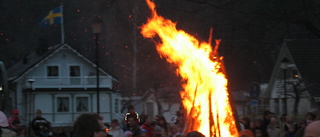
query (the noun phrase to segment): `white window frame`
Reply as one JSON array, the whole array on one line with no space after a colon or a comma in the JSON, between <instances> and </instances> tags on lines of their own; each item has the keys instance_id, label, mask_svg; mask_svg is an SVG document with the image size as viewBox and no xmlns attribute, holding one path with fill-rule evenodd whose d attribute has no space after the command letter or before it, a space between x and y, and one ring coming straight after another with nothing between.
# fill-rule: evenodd
<instances>
[{"instance_id":1,"label":"white window frame","mask_svg":"<svg viewBox=\"0 0 320 137\"><path fill-rule=\"evenodd\" d=\"M59 95L55 96L55 108L54 108L56 113L67 113L71 112L71 107L72 109L71 105L72 107L71 103L71 99L70 95ZM58 98L68 98L68 104L67 108L68 106L68 111L61 111L63 112L59 111L59 105Z\"/></svg>"},{"instance_id":2,"label":"white window frame","mask_svg":"<svg viewBox=\"0 0 320 137\"><path fill-rule=\"evenodd\" d=\"M84 76L82 75L83 69L82 71L83 68L81 64L68 64L67 67L68 71L69 71L71 66L78 66L80 70L80 76L78 77ZM71 73L69 73L66 75L71 77L70 74Z\"/></svg>"},{"instance_id":3,"label":"white window frame","mask_svg":"<svg viewBox=\"0 0 320 137\"><path fill-rule=\"evenodd\" d=\"M46 79L50 80L51 79L59 79L61 75L61 68L59 64L49 64L47 65L46 66L45 71L45 75ZM48 76L48 67L58 67L58 76Z\"/></svg>"},{"instance_id":4,"label":"white window frame","mask_svg":"<svg viewBox=\"0 0 320 137\"><path fill-rule=\"evenodd\" d=\"M90 96L88 95L75 95L74 98L74 103L73 101L74 107L74 112L78 113L89 112L90 112L91 108L91 103ZM78 106L77 102L77 98L79 98L80 97L86 97L88 100L87 104L88 102L87 107L87 111L77 111L77 106L78 108L77 104Z\"/></svg>"},{"instance_id":5,"label":"white window frame","mask_svg":"<svg viewBox=\"0 0 320 137\"><path fill-rule=\"evenodd\" d=\"M83 80L83 68L81 64L74 63L76 64L69 64L65 65L67 66L68 73L64 74L70 79L73 77L71 76L69 71L70 71L71 66L79 66L80 72L80 76L78 76L80 80L79 82L81 82L78 84L84 83L82 82Z\"/></svg>"}]
</instances>

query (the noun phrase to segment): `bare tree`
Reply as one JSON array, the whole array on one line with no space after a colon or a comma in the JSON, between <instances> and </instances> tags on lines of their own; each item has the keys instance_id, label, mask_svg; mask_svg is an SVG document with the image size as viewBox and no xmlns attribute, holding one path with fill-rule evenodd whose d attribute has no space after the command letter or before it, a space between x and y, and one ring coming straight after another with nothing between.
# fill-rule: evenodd
<instances>
[{"instance_id":1,"label":"bare tree","mask_svg":"<svg viewBox=\"0 0 320 137\"><path fill-rule=\"evenodd\" d=\"M287 84L291 85L292 89L293 90L291 90L293 94L287 94L287 96L294 98L294 114L297 115L298 115L299 105L301 99L303 95L309 94L312 98L313 93L312 88L313 90L316 85L315 83L308 83L307 81L300 78L295 78L295 80L291 82L287 82Z\"/></svg>"}]
</instances>

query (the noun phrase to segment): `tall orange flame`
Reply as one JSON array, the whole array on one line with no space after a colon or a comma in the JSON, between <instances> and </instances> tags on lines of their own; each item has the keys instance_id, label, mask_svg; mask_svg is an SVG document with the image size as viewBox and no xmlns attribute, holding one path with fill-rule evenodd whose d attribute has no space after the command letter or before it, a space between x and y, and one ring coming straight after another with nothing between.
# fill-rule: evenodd
<instances>
[{"instance_id":1,"label":"tall orange flame","mask_svg":"<svg viewBox=\"0 0 320 137\"><path fill-rule=\"evenodd\" d=\"M186 82L182 85L185 90L180 92L183 105L187 113L187 124L185 132L198 131L202 133L207 137L238 137L238 131L236 127L236 124L231 105L229 101L227 89L227 80L225 74L221 71L222 63L222 58L218 59L217 47L213 51L209 43L204 42L200 42L192 36L181 30L176 30L176 23L175 23L158 15L155 9L156 5L149 0L145 0L152 13L146 24L141 27L141 34L147 38L152 38L158 35L161 39L161 43L158 43L156 47L161 57L165 57L167 61L178 66L177 72ZM220 42L216 41L216 47Z\"/></svg>"}]
</instances>

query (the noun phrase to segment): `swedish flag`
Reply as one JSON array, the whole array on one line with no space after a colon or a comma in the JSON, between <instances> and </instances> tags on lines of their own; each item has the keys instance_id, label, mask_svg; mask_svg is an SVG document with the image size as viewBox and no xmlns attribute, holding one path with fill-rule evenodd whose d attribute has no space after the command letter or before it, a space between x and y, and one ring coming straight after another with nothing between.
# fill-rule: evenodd
<instances>
[{"instance_id":1,"label":"swedish flag","mask_svg":"<svg viewBox=\"0 0 320 137\"><path fill-rule=\"evenodd\" d=\"M49 14L42 19L40 26L43 27L50 25L57 24L62 24L63 19L62 8L63 7L59 6L55 8L49 12Z\"/></svg>"}]
</instances>

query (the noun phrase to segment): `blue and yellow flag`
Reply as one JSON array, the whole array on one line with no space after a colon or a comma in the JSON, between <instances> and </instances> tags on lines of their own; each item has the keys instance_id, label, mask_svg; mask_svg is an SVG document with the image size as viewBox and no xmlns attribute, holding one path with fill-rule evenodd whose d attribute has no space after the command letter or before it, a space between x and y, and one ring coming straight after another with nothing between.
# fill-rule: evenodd
<instances>
[{"instance_id":1,"label":"blue and yellow flag","mask_svg":"<svg viewBox=\"0 0 320 137\"><path fill-rule=\"evenodd\" d=\"M43 27L50 25L57 24L62 24L62 20L63 16L62 18L63 14L62 16L62 10L61 6L59 6L55 8L49 12L49 14L42 19L40 26Z\"/></svg>"}]
</instances>

